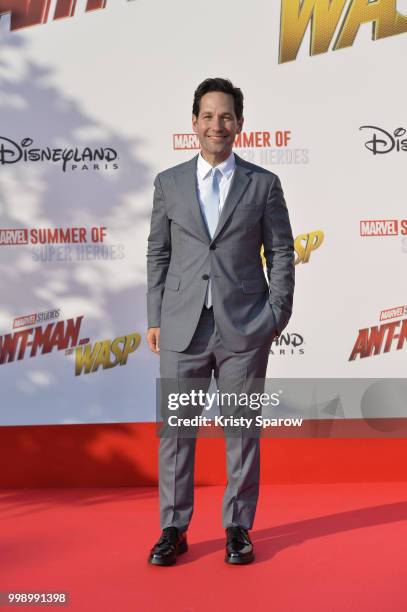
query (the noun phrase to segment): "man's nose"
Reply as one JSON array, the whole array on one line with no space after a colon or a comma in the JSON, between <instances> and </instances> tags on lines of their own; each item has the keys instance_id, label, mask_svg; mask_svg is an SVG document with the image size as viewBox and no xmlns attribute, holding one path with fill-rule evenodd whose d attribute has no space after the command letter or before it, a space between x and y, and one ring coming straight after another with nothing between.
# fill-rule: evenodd
<instances>
[{"instance_id":1,"label":"man's nose","mask_svg":"<svg viewBox=\"0 0 407 612\"><path fill-rule=\"evenodd\" d=\"M221 118L219 117L214 116L212 119L212 128L213 130L222 131L223 129L223 123Z\"/></svg>"}]
</instances>

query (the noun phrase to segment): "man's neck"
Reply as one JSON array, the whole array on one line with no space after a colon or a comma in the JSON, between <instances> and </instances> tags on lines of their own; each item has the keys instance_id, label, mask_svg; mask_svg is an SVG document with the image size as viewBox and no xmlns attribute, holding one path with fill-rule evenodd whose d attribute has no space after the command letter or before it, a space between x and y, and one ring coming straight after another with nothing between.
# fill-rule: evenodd
<instances>
[{"instance_id":1,"label":"man's neck","mask_svg":"<svg viewBox=\"0 0 407 612\"><path fill-rule=\"evenodd\" d=\"M230 155L232 151L227 152L226 154L220 155L218 156L205 153L201 150L201 155L203 159L213 167L217 166L218 165L227 159Z\"/></svg>"}]
</instances>

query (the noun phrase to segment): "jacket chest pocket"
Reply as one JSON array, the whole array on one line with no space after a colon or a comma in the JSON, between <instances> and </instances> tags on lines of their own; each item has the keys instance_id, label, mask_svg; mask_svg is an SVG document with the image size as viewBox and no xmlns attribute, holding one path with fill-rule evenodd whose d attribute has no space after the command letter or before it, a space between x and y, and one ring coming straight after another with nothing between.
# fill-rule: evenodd
<instances>
[{"instance_id":1,"label":"jacket chest pocket","mask_svg":"<svg viewBox=\"0 0 407 612\"><path fill-rule=\"evenodd\" d=\"M251 204L249 205L239 204L233 212L233 218L240 224L246 225L248 228L254 225L262 218L264 209L264 204Z\"/></svg>"}]
</instances>

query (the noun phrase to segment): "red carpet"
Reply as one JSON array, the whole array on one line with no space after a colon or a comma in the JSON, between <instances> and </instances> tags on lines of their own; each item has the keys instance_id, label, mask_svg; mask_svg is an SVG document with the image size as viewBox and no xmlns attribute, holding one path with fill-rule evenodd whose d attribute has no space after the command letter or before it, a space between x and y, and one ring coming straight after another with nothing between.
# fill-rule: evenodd
<instances>
[{"instance_id":1,"label":"red carpet","mask_svg":"<svg viewBox=\"0 0 407 612\"><path fill-rule=\"evenodd\" d=\"M153 486L157 484L158 442L155 423L114 423L109 424L41 425L0 427L0 464L8 467L0 471L0 489L52 487L120 487ZM350 482L407 481L407 419L373 419L369 422L356 419L342 419L327 421L307 421L303 431L292 431L293 438L281 437L261 439L261 478L263 484L293 484ZM224 438L202 438L197 441L196 482L200 485L218 485L226 481Z\"/></svg>"},{"instance_id":2,"label":"red carpet","mask_svg":"<svg viewBox=\"0 0 407 612\"><path fill-rule=\"evenodd\" d=\"M172 568L150 567L146 561L148 550L159 535L157 494L155 488L4 490L0 492L0 557L1 561L0 590L39 591L69 591L71 599L69 611L140 611L219 612L224 610L290 612L302 611L325 612L381 612L388 609L403 612L407 609L407 487L405 482L382 483L262 485L255 527L251 534L256 547L256 562L249 566L228 566L223 562L224 534L221 525L221 499L223 487L197 487L195 512L189 532L190 551ZM22 610L34 609L19 605Z\"/></svg>"}]
</instances>

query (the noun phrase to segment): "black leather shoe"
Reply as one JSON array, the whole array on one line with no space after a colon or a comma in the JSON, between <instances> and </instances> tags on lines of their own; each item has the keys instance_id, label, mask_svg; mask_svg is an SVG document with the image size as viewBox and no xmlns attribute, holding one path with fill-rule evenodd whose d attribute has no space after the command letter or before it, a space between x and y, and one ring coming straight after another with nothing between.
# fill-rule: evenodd
<instances>
[{"instance_id":1,"label":"black leather shoe","mask_svg":"<svg viewBox=\"0 0 407 612\"><path fill-rule=\"evenodd\" d=\"M225 562L232 564L247 564L252 562L255 558L253 550L253 546L247 530L239 526L233 526L226 529L226 551Z\"/></svg>"},{"instance_id":2,"label":"black leather shoe","mask_svg":"<svg viewBox=\"0 0 407 612\"><path fill-rule=\"evenodd\" d=\"M174 564L178 555L184 553L188 550L188 546L186 536L186 532L180 532L177 527L168 527L163 529L161 537L150 552L149 563L164 566L169 566Z\"/></svg>"}]
</instances>

